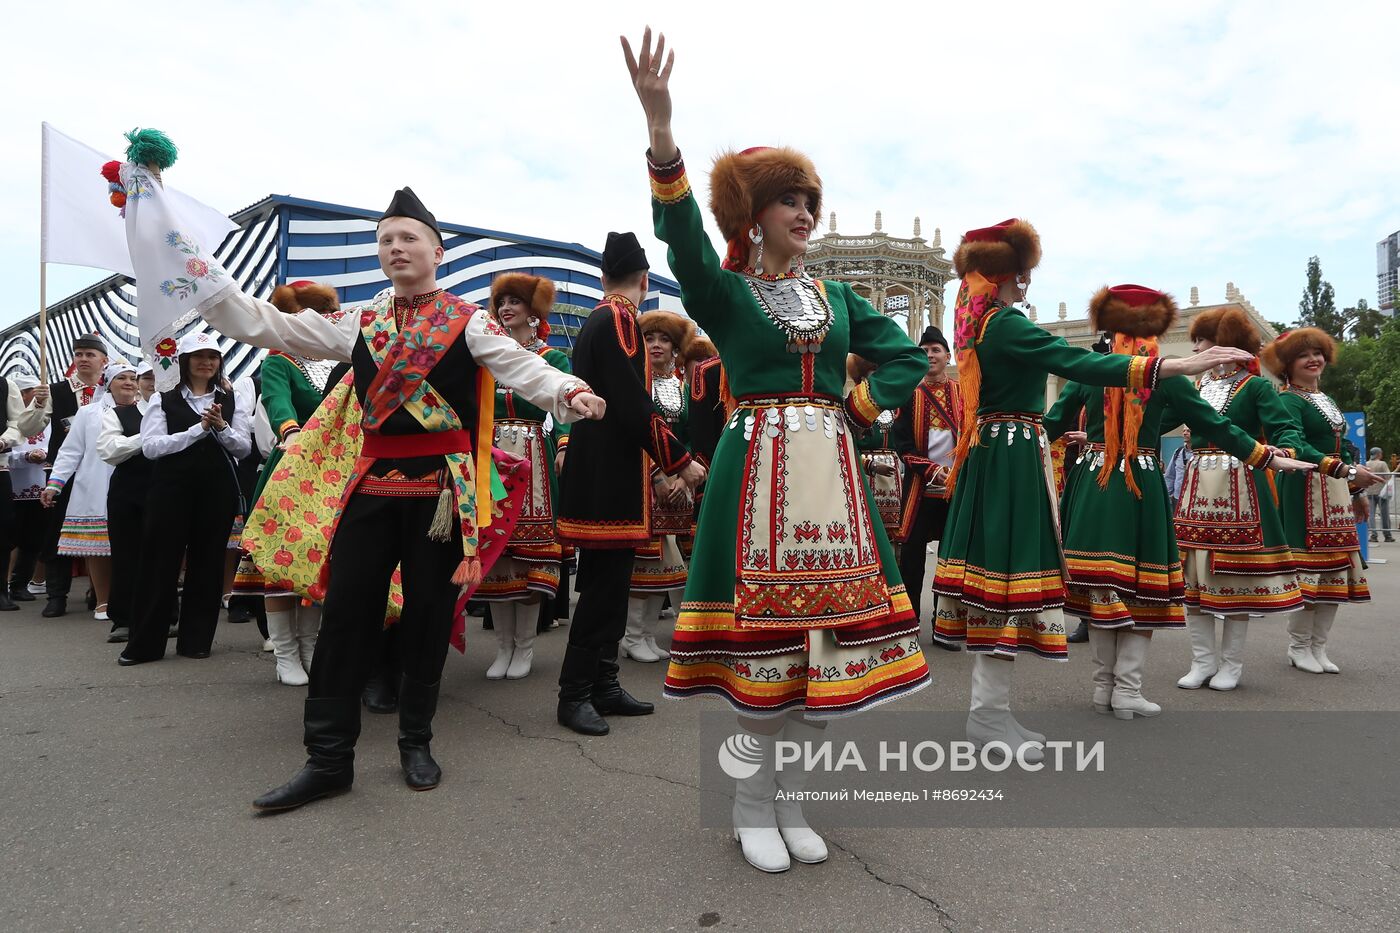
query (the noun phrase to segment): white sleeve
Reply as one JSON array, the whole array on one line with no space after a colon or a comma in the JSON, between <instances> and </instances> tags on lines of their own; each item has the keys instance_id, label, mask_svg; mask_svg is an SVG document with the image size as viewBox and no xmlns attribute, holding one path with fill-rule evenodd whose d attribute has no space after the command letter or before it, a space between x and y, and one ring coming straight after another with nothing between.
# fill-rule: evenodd
<instances>
[{"instance_id":1,"label":"white sleeve","mask_svg":"<svg viewBox=\"0 0 1400 933\"><path fill-rule=\"evenodd\" d=\"M173 435L168 433L167 423L159 395L154 395L143 417L140 435L143 455L150 459L156 459L182 451L204 436L205 432L202 421L197 422L184 432Z\"/></svg>"},{"instance_id":2,"label":"white sleeve","mask_svg":"<svg viewBox=\"0 0 1400 933\"><path fill-rule=\"evenodd\" d=\"M253 386L250 379L244 378L238 380L234 385L234 414L224 430L214 433L215 439L237 460L241 460L251 452L252 441L251 436L251 410L255 403L253 396Z\"/></svg>"},{"instance_id":3,"label":"white sleeve","mask_svg":"<svg viewBox=\"0 0 1400 933\"><path fill-rule=\"evenodd\" d=\"M89 410L85 407L74 418L70 430L60 447L49 480L65 484L71 479L81 465L87 446L87 435L92 418L82 416Z\"/></svg>"},{"instance_id":4,"label":"white sleeve","mask_svg":"<svg viewBox=\"0 0 1400 933\"><path fill-rule=\"evenodd\" d=\"M129 437L125 435L121 424L114 409L109 409L102 414L101 430L97 442L97 451L100 458L110 465L115 466L142 452L142 440L139 433Z\"/></svg>"},{"instance_id":5,"label":"white sleeve","mask_svg":"<svg viewBox=\"0 0 1400 933\"><path fill-rule=\"evenodd\" d=\"M22 442L24 438L28 436L21 428L30 426L26 422L33 419L25 417L25 407L19 390L14 384L12 380L7 380L8 390L7 398L5 398L7 427L0 439L4 441L7 446L12 448Z\"/></svg>"},{"instance_id":6,"label":"white sleeve","mask_svg":"<svg viewBox=\"0 0 1400 933\"><path fill-rule=\"evenodd\" d=\"M492 373L498 383L509 388L549 414L558 422L567 424L578 420L580 416L569 407L566 396L577 387L587 387L581 380L550 365L538 354L525 349L483 310L472 316L464 332L464 338L475 361Z\"/></svg>"},{"instance_id":7,"label":"white sleeve","mask_svg":"<svg viewBox=\"0 0 1400 933\"><path fill-rule=\"evenodd\" d=\"M236 289L230 289L224 297L202 312L204 319L221 334L251 345L271 349L279 349L309 358L349 362L357 334L358 314L348 312L336 323L311 309L293 315L284 313L268 302L253 298Z\"/></svg>"}]
</instances>

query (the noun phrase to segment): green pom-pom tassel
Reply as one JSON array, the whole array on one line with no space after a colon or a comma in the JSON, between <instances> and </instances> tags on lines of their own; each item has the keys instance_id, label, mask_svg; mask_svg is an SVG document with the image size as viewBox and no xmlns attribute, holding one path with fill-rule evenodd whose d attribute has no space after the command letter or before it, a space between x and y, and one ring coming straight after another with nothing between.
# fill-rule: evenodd
<instances>
[{"instance_id":1,"label":"green pom-pom tassel","mask_svg":"<svg viewBox=\"0 0 1400 933\"><path fill-rule=\"evenodd\" d=\"M124 134L129 142L126 153L127 161L141 165L154 165L163 172L175 163L178 153L178 149L170 138L160 130L136 128Z\"/></svg>"}]
</instances>

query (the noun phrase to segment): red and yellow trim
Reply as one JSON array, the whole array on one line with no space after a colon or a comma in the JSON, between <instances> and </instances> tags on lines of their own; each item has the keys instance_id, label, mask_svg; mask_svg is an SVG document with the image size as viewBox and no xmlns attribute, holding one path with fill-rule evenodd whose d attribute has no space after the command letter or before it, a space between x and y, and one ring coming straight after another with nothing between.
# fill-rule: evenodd
<instances>
[{"instance_id":1,"label":"red and yellow trim","mask_svg":"<svg viewBox=\"0 0 1400 933\"><path fill-rule=\"evenodd\" d=\"M872 397L868 382L862 382L857 385L846 398L844 404L845 411L852 422L856 424L862 432L868 430L878 417L882 410Z\"/></svg>"},{"instance_id":2,"label":"red and yellow trim","mask_svg":"<svg viewBox=\"0 0 1400 933\"><path fill-rule=\"evenodd\" d=\"M1127 390L1132 392L1155 389L1161 362L1161 356L1134 356L1129 359Z\"/></svg>"},{"instance_id":3,"label":"red and yellow trim","mask_svg":"<svg viewBox=\"0 0 1400 933\"><path fill-rule=\"evenodd\" d=\"M647 160L653 199L664 205L674 204L691 195L691 188L686 174L683 160L679 152L672 161L662 164L655 163L648 152Z\"/></svg>"},{"instance_id":4,"label":"red and yellow trim","mask_svg":"<svg viewBox=\"0 0 1400 933\"><path fill-rule=\"evenodd\" d=\"M961 561L940 558L933 586L934 593L956 599L985 611L999 613L1031 613L1062 606L1065 592L1064 581L1058 570L1044 570L1013 574L1006 574L967 565Z\"/></svg>"},{"instance_id":5,"label":"red and yellow trim","mask_svg":"<svg viewBox=\"0 0 1400 933\"><path fill-rule=\"evenodd\" d=\"M1272 461L1274 455L1270 448L1260 443L1256 443L1255 447L1249 456L1245 461L1246 465L1258 469L1267 468Z\"/></svg>"}]
</instances>

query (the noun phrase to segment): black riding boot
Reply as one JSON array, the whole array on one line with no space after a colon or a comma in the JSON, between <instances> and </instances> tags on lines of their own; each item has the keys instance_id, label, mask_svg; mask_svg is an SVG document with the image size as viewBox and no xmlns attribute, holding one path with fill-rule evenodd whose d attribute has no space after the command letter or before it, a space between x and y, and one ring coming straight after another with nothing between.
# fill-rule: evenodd
<instances>
[{"instance_id":1,"label":"black riding boot","mask_svg":"<svg viewBox=\"0 0 1400 933\"><path fill-rule=\"evenodd\" d=\"M400 725L398 742L402 767L407 785L416 792L433 789L440 783L442 774L440 767L431 755L432 722L437 706L440 683L424 684L405 675L401 683L398 708Z\"/></svg>"},{"instance_id":2,"label":"black riding boot","mask_svg":"<svg viewBox=\"0 0 1400 933\"><path fill-rule=\"evenodd\" d=\"M608 734L609 726L593 703L595 681L597 680L600 660L598 651L577 647L571 644L567 646L561 669L557 718L559 723L580 734L599 736Z\"/></svg>"},{"instance_id":3,"label":"black riding boot","mask_svg":"<svg viewBox=\"0 0 1400 933\"><path fill-rule=\"evenodd\" d=\"M1067 637L1067 642L1072 643L1084 643L1089 641L1087 622L1081 618L1075 631Z\"/></svg>"},{"instance_id":4,"label":"black riding boot","mask_svg":"<svg viewBox=\"0 0 1400 933\"><path fill-rule=\"evenodd\" d=\"M257 811L268 813L293 809L320 798L347 791L352 786L354 749L360 730L360 713L357 697L306 699L304 710L305 743L308 753L307 763L288 783L257 798L252 804Z\"/></svg>"},{"instance_id":5,"label":"black riding boot","mask_svg":"<svg viewBox=\"0 0 1400 933\"><path fill-rule=\"evenodd\" d=\"M609 648L603 649L598 660L597 675L592 692L592 704L596 711L604 716L609 715L636 716L654 713L654 704L638 700L630 695L620 684L618 679L619 667L617 661L618 645L614 644Z\"/></svg>"}]
</instances>

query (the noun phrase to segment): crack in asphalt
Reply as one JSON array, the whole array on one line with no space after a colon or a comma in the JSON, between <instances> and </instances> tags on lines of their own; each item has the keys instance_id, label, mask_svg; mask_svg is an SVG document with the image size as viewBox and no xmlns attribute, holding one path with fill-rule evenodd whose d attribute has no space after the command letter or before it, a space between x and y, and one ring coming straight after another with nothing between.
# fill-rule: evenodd
<instances>
[{"instance_id":1,"label":"crack in asphalt","mask_svg":"<svg viewBox=\"0 0 1400 933\"><path fill-rule=\"evenodd\" d=\"M1241 875L1256 886L1278 895L1296 894L1311 902L1358 921L1365 918L1346 907L1331 902L1300 888L1285 888L1258 878L1247 871L1241 871Z\"/></svg>"},{"instance_id":2,"label":"crack in asphalt","mask_svg":"<svg viewBox=\"0 0 1400 933\"><path fill-rule=\"evenodd\" d=\"M875 871L864 857L849 847L836 842L829 837L823 837L828 845L844 853L855 861L869 875L877 881L889 887L902 889L928 904L936 913L939 924L944 930L953 931L955 922L954 918L938 901L907 884L886 878Z\"/></svg>"}]
</instances>

